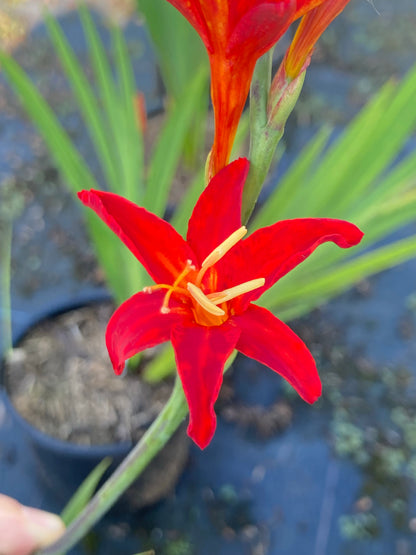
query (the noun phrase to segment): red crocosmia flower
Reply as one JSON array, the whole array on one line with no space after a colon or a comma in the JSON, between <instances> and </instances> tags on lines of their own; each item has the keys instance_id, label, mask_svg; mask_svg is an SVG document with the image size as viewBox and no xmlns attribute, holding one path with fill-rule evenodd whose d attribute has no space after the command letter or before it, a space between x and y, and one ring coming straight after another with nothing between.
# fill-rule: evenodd
<instances>
[{"instance_id":1,"label":"red crocosmia flower","mask_svg":"<svg viewBox=\"0 0 416 555\"><path fill-rule=\"evenodd\" d=\"M292 22L325 0L167 0L184 15L197 31L204 43L210 60L211 72L211 92L215 116L215 125L216 129L208 173L211 177L227 164L242 111L247 98L256 61L277 42Z\"/></svg>"},{"instance_id":2,"label":"red crocosmia flower","mask_svg":"<svg viewBox=\"0 0 416 555\"><path fill-rule=\"evenodd\" d=\"M106 334L107 348L116 373L121 373L126 360L138 352L168 340L173 343L178 371L189 407L190 417L188 434L202 449L209 444L217 425L214 407L222 381L224 364L234 349L265 364L285 378L307 402L312 403L321 395L321 384L312 355L298 336L267 310L252 303L267 289L311 254L318 245L331 240L343 249L356 245L364 235L354 224L334 219L298 219L283 221L256 231L242 241L247 231L241 224L241 194L250 163L245 159L238 159L218 173L211 181L200 197L190 218L186 241L181 237L170 224L142 208L115 194L91 190L78 193L82 202L93 209L127 246L143 265L156 283L131 297L118 308L110 320Z\"/></svg>"},{"instance_id":3,"label":"red crocosmia flower","mask_svg":"<svg viewBox=\"0 0 416 555\"><path fill-rule=\"evenodd\" d=\"M291 44L286 54L284 61L284 65L286 74L289 78L294 79L300 74L304 67L308 64L315 45L319 38L330 24L344 9L350 0L326 0L318 6L304 15L301 21Z\"/></svg>"}]
</instances>

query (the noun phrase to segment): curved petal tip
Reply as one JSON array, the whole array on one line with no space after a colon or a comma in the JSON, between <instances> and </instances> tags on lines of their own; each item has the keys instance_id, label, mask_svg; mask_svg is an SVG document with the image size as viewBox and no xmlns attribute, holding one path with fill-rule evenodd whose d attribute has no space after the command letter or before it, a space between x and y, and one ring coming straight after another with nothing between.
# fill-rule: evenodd
<instances>
[{"instance_id":1,"label":"curved petal tip","mask_svg":"<svg viewBox=\"0 0 416 555\"><path fill-rule=\"evenodd\" d=\"M214 435L216 428L216 418L214 414L213 417L209 421L205 421L202 426L200 422L196 427L192 422L189 423L187 431L188 435L196 444L201 450L205 449L211 441Z\"/></svg>"}]
</instances>

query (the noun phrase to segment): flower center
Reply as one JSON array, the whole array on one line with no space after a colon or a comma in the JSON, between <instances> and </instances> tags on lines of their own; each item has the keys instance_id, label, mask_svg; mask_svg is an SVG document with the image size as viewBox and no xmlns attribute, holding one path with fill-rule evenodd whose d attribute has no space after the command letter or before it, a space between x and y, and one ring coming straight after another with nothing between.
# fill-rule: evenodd
<instances>
[{"instance_id":1,"label":"flower center","mask_svg":"<svg viewBox=\"0 0 416 555\"><path fill-rule=\"evenodd\" d=\"M181 297L185 297L192 302L192 308L195 319L198 324L206 326L219 326L229 318L227 302L243 294L261 287L265 284L265 278L257 278L218 292L205 293L201 284L206 271L213 266L247 234L247 227L243 226L234 232L208 255L202 263L200 269L195 277L196 267L189 261L184 269L177 277L172 285L160 284L143 289L148 292L157 289L167 289L161 308L162 313L170 313L169 302L174 293Z\"/></svg>"}]
</instances>

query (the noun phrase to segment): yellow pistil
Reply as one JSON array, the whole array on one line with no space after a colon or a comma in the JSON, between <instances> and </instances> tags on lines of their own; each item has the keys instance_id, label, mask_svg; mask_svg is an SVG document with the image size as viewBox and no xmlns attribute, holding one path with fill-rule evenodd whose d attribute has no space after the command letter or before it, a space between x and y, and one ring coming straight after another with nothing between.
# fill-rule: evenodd
<instances>
[{"instance_id":1,"label":"yellow pistil","mask_svg":"<svg viewBox=\"0 0 416 555\"><path fill-rule=\"evenodd\" d=\"M238 296L264 286L265 282L265 278L257 278L225 290L221 292L212 293L207 295L207 299L215 305L217 305L230 300Z\"/></svg>"},{"instance_id":2,"label":"yellow pistil","mask_svg":"<svg viewBox=\"0 0 416 555\"><path fill-rule=\"evenodd\" d=\"M217 262L233 247L245 236L247 232L247 228L243 226L234 232L224 241L219 245L206 257L202 263L201 268L197 276L196 282L199 286L205 273L205 272Z\"/></svg>"}]
</instances>

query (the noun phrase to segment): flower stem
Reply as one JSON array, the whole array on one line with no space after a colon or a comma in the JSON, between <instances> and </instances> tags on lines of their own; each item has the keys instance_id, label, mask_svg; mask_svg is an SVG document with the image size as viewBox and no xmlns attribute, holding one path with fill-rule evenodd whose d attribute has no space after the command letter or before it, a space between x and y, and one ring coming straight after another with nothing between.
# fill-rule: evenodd
<instances>
[{"instance_id":1,"label":"flower stem","mask_svg":"<svg viewBox=\"0 0 416 555\"><path fill-rule=\"evenodd\" d=\"M267 111L268 97L271 84L272 62L273 48L257 60L253 76L250 91L250 151L249 155L250 165L250 171L243 190L242 207L242 223L246 224L254 208L259 193L268 169L267 163L264 163L264 151L267 145L264 145L264 131L267 125ZM255 149L259 150L260 156L256 155ZM260 140L262 142L261 146L255 144ZM262 166L267 165L267 169L264 172Z\"/></svg>"},{"instance_id":2,"label":"flower stem","mask_svg":"<svg viewBox=\"0 0 416 555\"><path fill-rule=\"evenodd\" d=\"M11 294L10 290L11 280L11 254L12 232L12 221L5 221L4 223L0 222L1 237L0 254L0 266L1 270L0 275L0 327L2 340L0 346L0 355L1 353L5 358L12 348L11 306Z\"/></svg>"},{"instance_id":3,"label":"flower stem","mask_svg":"<svg viewBox=\"0 0 416 555\"><path fill-rule=\"evenodd\" d=\"M271 65L271 57L267 58L267 54L258 60L253 77L250 98L250 150L249 154L250 170L244 186L242 208L242 223L247 222L254 208L259 194L268 174L278 144L284 133L286 122L298 99L304 82L306 68L293 80L287 77L283 62L277 72L270 87L269 69Z\"/></svg>"},{"instance_id":4,"label":"flower stem","mask_svg":"<svg viewBox=\"0 0 416 555\"><path fill-rule=\"evenodd\" d=\"M36 555L58 555L67 551L75 545L113 505L122 494L135 480L159 451L167 442L183 420L188 410L180 380L177 378L170 398L157 418L139 442L95 495L77 518L71 524L63 536L50 546L38 551Z\"/></svg>"}]
</instances>

